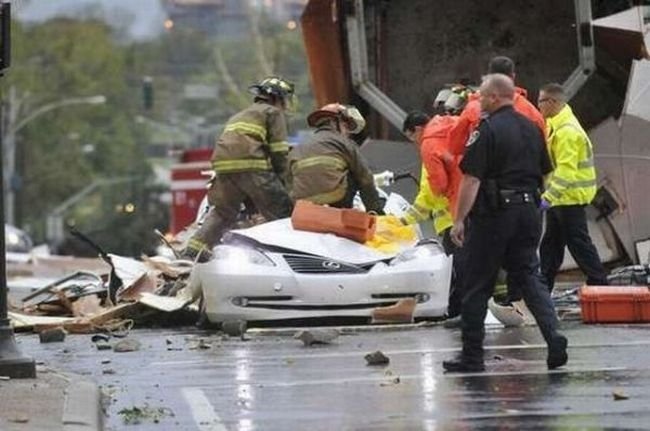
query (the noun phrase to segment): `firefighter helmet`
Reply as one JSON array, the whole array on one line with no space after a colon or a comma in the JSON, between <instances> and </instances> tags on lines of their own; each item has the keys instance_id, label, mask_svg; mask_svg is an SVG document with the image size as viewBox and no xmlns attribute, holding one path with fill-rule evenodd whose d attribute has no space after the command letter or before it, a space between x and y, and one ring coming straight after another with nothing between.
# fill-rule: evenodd
<instances>
[{"instance_id":1,"label":"firefighter helmet","mask_svg":"<svg viewBox=\"0 0 650 431\"><path fill-rule=\"evenodd\" d=\"M364 129L366 122L362 115L356 107L348 105L344 105L337 103L330 103L315 111L310 114L307 119L309 126L314 127L318 126L326 119L330 119L332 118L342 120L347 124L350 133L355 134L359 133Z\"/></svg>"},{"instance_id":2,"label":"firefighter helmet","mask_svg":"<svg viewBox=\"0 0 650 431\"><path fill-rule=\"evenodd\" d=\"M448 85L439 91L434 101L434 109L439 110L443 110L447 113L453 115L459 115L466 105L470 95L476 91L474 87L458 84Z\"/></svg>"},{"instance_id":3,"label":"firefighter helmet","mask_svg":"<svg viewBox=\"0 0 650 431\"><path fill-rule=\"evenodd\" d=\"M272 76L263 79L262 81L249 87L249 92L259 98L266 99L270 96L276 97L286 101L294 95L294 84L287 80L276 76Z\"/></svg>"}]
</instances>

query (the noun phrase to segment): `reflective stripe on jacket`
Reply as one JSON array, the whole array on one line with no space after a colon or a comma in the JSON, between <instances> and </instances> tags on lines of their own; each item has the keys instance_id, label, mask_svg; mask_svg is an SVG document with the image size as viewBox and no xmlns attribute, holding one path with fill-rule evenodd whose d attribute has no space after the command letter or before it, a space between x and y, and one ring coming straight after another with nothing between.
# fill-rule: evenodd
<instances>
[{"instance_id":1,"label":"reflective stripe on jacket","mask_svg":"<svg viewBox=\"0 0 650 431\"><path fill-rule=\"evenodd\" d=\"M419 191L413 203L401 220L405 224L413 224L427 220L432 219L436 234L440 235L448 228L452 227L453 223L451 214L449 210L449 200L443 195L433 193L429 185L428 173L423 164L421 172Z\"/></svg>"},{"instance_id":2,"label":"reflective stripe on jacket","mask_svg":"<svg viewBox=\"0 0 650 431\"><path fill-rule=\"evenodd\" d=\"M212 157L212 167L218 173L227 173L262 170L273 170L281 176L285 176L286 157L290 147L286 141L287 137L286 121L283 112L278 108L263 102L257 102L236 114L228 120L223 132L216 142Z\"/></svg>"},{"instance_id":3,"label":"reflective stripe on jacket","mask_svg":"<svg viewBox=\"0 0 650 431\"><path fill-rule=\"evenodd\" d=\"M306 199L315 203L324 204L332 204L339 203L344 197L351 196L358 190L367 211L379 211L383 209L383 203L380 199L374 184L373 176L359 150L356 144L328 126L322 126L317 129L309 141L293 148L290 153L288 161L288 181L292 200Z\"/></svg>"},{"instance_id":4,"label":"reflective stripe on jacket","mask_svg":"<svg viewBox=\"0 0 650 431\"><path fill-rule=\"evenodd\" d=\"M460 115L457 124L449 131L450 147L450 151L456 155L461 155L464 153L466 144L472 132L478 127L481 117L480 96L477 92L470 95L469 101ZM538 110L527 98L527 91L519 87L515 87L515 96L513 106L515 110L535 123L546 136L546 129L544 119Z\"/></svg>"},{"instance_id":5,"label":"reflective stripe on jacket","mask_svg":"<svg viewBox=\"0 0 650 431\"><path fill-rule=\"evenodd\" d=\"M586 133L573 113L569 105L565 105L557 115L547 119L548 131L548 148L554 169L549 178L543 196L552 206L571 205L583 205L591 203L596 193L597 184L592 145Z\"/></svg>"}]
</instances>

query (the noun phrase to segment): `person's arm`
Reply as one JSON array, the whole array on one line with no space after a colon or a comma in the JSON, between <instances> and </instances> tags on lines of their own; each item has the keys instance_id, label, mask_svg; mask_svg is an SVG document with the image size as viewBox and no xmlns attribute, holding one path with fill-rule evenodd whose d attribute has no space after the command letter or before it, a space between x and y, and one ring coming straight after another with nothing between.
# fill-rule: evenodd
<instances>
[{"instance_id":1,"label":"person's arm","mask_svg":"<svg viewBox=\"0 0 650 431\"><path fill-rule=\"evenodd\" d=\"M454 155L460 155L464 154L466 145L471 132L476 128L480 120L480 105L477 99L469 102L458 118L458 120L454 126L450 129L448 137L449 139L449 150Z\"/></svg>"},{"instance_id":2,"label":"person's arm","mask_svg":"<svg viewBox=\"0 0 650 431\"><path fill-rule=\"evenodd\" d=\"M421 156L425 168L428 173L428 183L433 193L446 195L449 183L446 163L441 157L441 155L433 151L422 151ZM453 157L450 154L449 157Z\"/></svg>"},{"instance_id":3,"label":"person's arm","mask_svg":"<svg viewBox=\"0 0 650 431\"><path fill-rule=\"evenodd\" d=\"M465 155L460 165L463 175L459 187L459 192L454 223L451 233L452 241L460 248L463 244L465 237L464 221L472 209L476 200L478 194L482 179L486 177L488 170L488 149L492 141L492 136L489 124L489 120L484 120L473 134L473 138L468 143Z\"/></svg>"},{"instance_id":4,"label":"person's arm","mask_svg":"<svg viewBox=\"0 0 650 431\"><path fill-rule=\"evenodd\" d=\"M552 205L561 200L564 194L571 189L573 183L572 179L578 168L579 149L585 144L585 137L580 133L571 127L565 127L556 131L553 138L552 149L552 154L555 167L549 176L546 189L541 197Z\"/></svg>"},{"instance_id":5,"label":"person's arm","mask_svg":"<svg viewBox=\"0 0 650 431\"><path fill-rule=\"evenodd\" d=\"M459 188L459 195L455 221L451 233L451 237L454 243L458 246L462 246L465 238L464 231L464 221L471 210L476 200L481 183L480 179L467 174L465 174L462 179Z\"/></svg>"},{"instance_id":6,"label":"person's arm","mask_svg":"<svg viewBox=\"0 0 650 431\"><path fill-rule=\"evenodd\" d=\"M349 170L356 183L359 188L359 193L363 203L367 211L373 211L379 214L384 214L383 209L385 204L385 200L381 199L375 186L373 174L368 167L367 163L361 154L356 144L350 141L347 146L349 150Z\"/></svg>"}]
</instances>

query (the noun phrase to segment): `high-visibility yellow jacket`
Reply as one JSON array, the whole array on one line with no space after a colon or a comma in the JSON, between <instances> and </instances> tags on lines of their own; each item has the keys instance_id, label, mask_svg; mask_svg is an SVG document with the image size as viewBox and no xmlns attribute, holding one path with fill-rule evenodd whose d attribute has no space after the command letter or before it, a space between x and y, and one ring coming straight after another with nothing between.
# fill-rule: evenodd
<instances>
[{"instance_id":1,"label":"high-visibility yellow jacket","mask_svg":"<svg viewBox=\"0 0 650 431\"><path fill-rule=\"evenodd\" d=\"M217 140L212 156L212 167L219 174L265 170L273 170L283 178L285 174L289 146L287 142L287 130L286 121L283 113L279 108L260 101L239 112L229 119L222 134Z\"/></svg>"},{"instance_id":2,"label":"high-visibility yellow jacket","mask_svg":"<svg viewBox=\"0 0 650 431\"><path fill-rule=\"evenodd\" d=\"M449 208L449 201L445 195L434 193L430 187L427 172L423 164L421 172L419 191L413 203L401 220L405 224L412 224L430 219L432 219L436 234L440 235L448 228L452 227L453 223L451 214Z\"/></svg>"},{"instance_id":3,"label":"high-visibility yellow jacket","mask_svg":"<svg viewBox=\"0 0 650 431\"><path fill-rule=\"evenodd\" d=\"M586 133L568 105L567 105L555 116L547 119L548 138L547 143L554 170L550 175L546 185L546 190L543 194L543 198L553 206L574 205L580 205L589 204L593 199L596 193L597 185L592 145Z\"/></svg>"}]
</instances>

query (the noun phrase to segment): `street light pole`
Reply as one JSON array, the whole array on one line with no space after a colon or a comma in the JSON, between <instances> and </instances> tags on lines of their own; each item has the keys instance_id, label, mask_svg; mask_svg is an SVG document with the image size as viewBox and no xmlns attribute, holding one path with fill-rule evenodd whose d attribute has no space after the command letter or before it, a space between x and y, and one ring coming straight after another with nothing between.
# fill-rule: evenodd
<instances>
[{"instance_id":1,"label":"street light pole","mask_svg":"<svg viewBox=\"0 0 650 431\"><path fill-rule=\"evenodd\" d=\"M33 359L25 356L18 350L13 332L8 317L8 308L6 270L5 232L0 235L0 272L0 375L15 378L32 378L36 377L35 363ZM3 1L0 5L0 34L2 38L0 49L0 73L9 66L10 27L10 4ZM4 231L4 208L2 192L4 187L0 187L0 219ZM3 163L0 163L0 186L3 182ZM0 159L2 158L2 152L3 142L0 141ZM2 134L0 129L0 140L2 139Z\"/></svg>"},{"instance_id":2,"label":"street light pole","mask_svg":"<svg viewBox=\"0 0 650 431\"><path fill-rule=\"evenodd\" d=\"M33 120L44 114L53 110L72 105L88 104L95 105L106 103L106 99L104 95L97 95L86 97L77 97L65 99L46 104L36 109L20 120L17 118L18 114L17 104L15 89L12 85L9 90L6 131L2 137L2 140L6 157L3 161L6 163L5 170L5 174L6 212L5 216L8 224L15 224L15 188L13 182L15 176L16 154L16 139L17 133Z\"/></svg>"}]
</instances>

